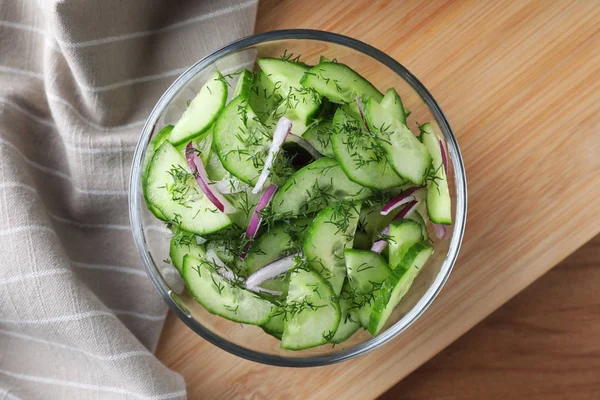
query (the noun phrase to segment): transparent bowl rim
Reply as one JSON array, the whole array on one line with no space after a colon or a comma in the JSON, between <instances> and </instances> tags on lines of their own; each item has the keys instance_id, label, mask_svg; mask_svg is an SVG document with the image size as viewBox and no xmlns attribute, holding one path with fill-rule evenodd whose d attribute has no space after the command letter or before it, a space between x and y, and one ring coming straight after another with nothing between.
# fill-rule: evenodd
<instances>
[{"instance_id":1,"label":"transparent bowl rim","mask_svg":"<svg viewBox=\"0 0 600 400\"><path fill-rule=\"evenodd\" d=\"M129 199L130 222L135 243L141 257L148 276L171 310L190 328L207 341L233 354L252 361L270 365L288 367L300 367L321 366L336 363L356 357L377 348L395 337L405 330L421 316L434 300L449 277L459 252L465 230L467 207L467 195L466 176L462 157L456 139L444 114L436 101L423 84L406 68L393 58L372 46L358 40L339 34L316 30L298 29L272 31L253 35L235 41L213 52L197 62L178 77L159 99L149 116L143 128L135 150L130 178ZM332 43L345 46L369 56L385 65L409 83L427 105L434 116L445 138L455 174L456 186L456 208L454 230L447 255L439 272L427 291L413 308L391 327L381 334L353 347L324 355L290 357L261 353L230 342L212 332L182 310L170 296L171 292L153 261L147 248L142 226L141 209L144 206L140 198L143 155L159 117L180 89L198 73L221 58L229 54L257 44L280 40L312 40Z\"/></svg>"}]
</instances>

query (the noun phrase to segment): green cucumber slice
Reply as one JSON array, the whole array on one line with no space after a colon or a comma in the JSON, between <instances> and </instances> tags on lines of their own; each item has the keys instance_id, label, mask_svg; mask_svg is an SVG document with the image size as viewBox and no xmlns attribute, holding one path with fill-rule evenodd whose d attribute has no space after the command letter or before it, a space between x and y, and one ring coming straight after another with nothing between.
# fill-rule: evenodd
<instances>
[{"instance_id":1,"label":"green cucumber slice","mask_svg":"<svg viewBox=\"0 0 600 400\"><path fill-rule=\"evenodd\" d=\"M183 270L183 258L188 254L198 259L204 259L206 253L203 245L197 244L197 236L193 234L183 231L179 231L171 238L169 255L172 263L181 274Z\"/></svg>"},{"instance_id":2,"label":"green cucumber slice","mask_svg":"<svg viewBox=\"0 0 600 400\"><path fill-rule=\"evenodd\" d=\"M303 242L303 253L313 269L317 270L331 284L333 291L336 295L340 294L346 275L346 267L344 257L344 249L351 247L359 218L360 205L352 202L342 202L330 206L320 211L308 229Z\"/></svg>"},{"instance_id":3,"label":"green cucumber slice","mask_svg":"<svg viewBox=\"0 0 600 400\"><path fill-rule=\"evenodd\" d=\"M250 106L259 119L262 124L267 122L271 113L277 106L281 100L281 97L277 91L275 86L262 70L254 75L254 79L248 101Z\"/></svg>"},{"instance_id":4,"label":"green cucumber slice","mask_svg":"<svg viewBox=\"0 0 600 400\"><path fill-rule=\"evenodd\" d=\"M147 207L157 218L161 220L166 221L167 219L162 212L152 205L148 200L146 196L146 192L145 188L146 184L148 171L148 167L153 156L156 150L168 137L173 128L173 125L167 125L160 130L150 141L144 155L143 168L142 182L142 186L144 189L144 199Z\"/></svg>"},{"instance_id":5,"label":"green cucumber slice","mask_svg":"<svg viewBox=\"0 0 600 400\"><path fill-rule=\"evenodd\" d=\"M346 103L355 102L355 94L372 97L378 103L384 96L367 80L351 68L344 64L332 62L324 62L313 67L305 73L300 82L304 86L315 90L322 96L327 97L330 101L338 103Z\"/></svg>"},{"instance_id":6,"label":"green cucumber slice","mask_svg":"<svg viewBox=\"0 0 600 400\"><path fill-rule=\"evenodd\" d=\"M410 248L405 255L400 264L383 283L377 296L370 316L368 330L373 335L378 334L385 324L392 312L399 303L410 288L414 280L424 266L433 251L433 247L427 243L417 243Z\"/></svg>"},{"instance_id":7,"label":"green cucumber slice","mask_svg":"<svg viewBox=\"0 0 600 400\"><path fill-rule=\"evenodd\" d=\"M386 92L383 98L380 103L381 106L389 112L392 116L396 118L402 123L406 125L406 119L405 110L401 99L397 92L393 88L389 88Z\"/></svg>"},{"instance_id":8,"label":"green cucumber slice","mask_svg":"<svg viewBox=\"0 0 600 400\"><path fill-rule=\"evenodd\" d=\"M361 326L366 329L368 327L371 310L378 292L382 283L390 276L391 271L383 257L377 253L366 250L347 249L344 253L349 281L350 285L353 290L352 308L357 310L358 315Z\"/></svg>"},{"instance_id":9,"label":"green cucumber slice","mask_svg":"<svg viewBox=\"0 0 600 400\"><path fill-rule=\"evenodd\" d=\"M331 342L335 344L338 344L343 342L350 338L361 326L358 315L358 310L353 307L353 301L355 297L354 292L352 289L348 280L346 280L343 286L339 299L341 316L338 328Z\"/></svg>"},{"instance_id":10,"label":"green cucumber slice","mask_svg":"<svg viewBox=\"0 0 600 400\"><path fill-rule=\"evenodd\" d=\"M263 193L253 194L250 189L234 194L227 194L223 196L235 207L236 211L228 215L232 222L237 226L245 230L248 225L262 194Z\"/></svg>"},{"instance_id":11,"label":"green cucumber slice","mask_svg":"<svg viewBox=\"0 0 600 400\"><path fill-rule=\"evenodd\" d=\"M321 98L315 91L309 90L302 86L300 82L305 73L309 68L302 64L285 60L273 58L258 58L257 63L262 70L275 86L278 93L284 100L278 108L276 114L281 116L288 115L287 111L292 110L297 119L305 125L309 125L309 120L314 117L318 113L321 103ZM294 131L295 134L300 135L304 132Z\"/></svg>"},{"instance_id":12,"label":"green cucumber slice","mask_svg":"<svg viewBox=\"0 0 600 400\"><path fill-rule=\"evenodd\" d=\"M227 215L219 211L198 188L185 160L170 142L165 141L156 151L150 162L145 190L148 201L159 210L174 225L186 231L200 235L217 232L231 225L231 221Z\"/></svg>"},{"instance_id":13,"label":"green cucumber slice","mask_svg":"<svg viewBox=\"0 0 600 400\"><path fill-rule=\"evenodd\" d=\"M231 175L223 166L216 152L211 152L208 161L205 165L205 169L206 169L208 177L213 181L220 181L226 179L227 177L231 177Z\"/></svg>"},{"instance_id":14,"label":"green cucumber slice","mask_svg":"<svg viewBox=\"0 0 600 400\"><path fill-rule=\"evenodd\" d=\"M415 244L424 240L422 233L422 226L418 223L409 219L398 219L390 224L389 243L389 264L390 268L394 269L399 265L407 251Z\"/></svg>"},{"instance_id":15,"label":"green cucumber slice","mask_svg":"<svg viewBox=\"0 0 600 400\"><path fill-rule=\"evenodd\" d=\"M427 225L424 218L422 216L418 210L415 211L406 216L407 219L410 219L420 224L422 232L423 240L424 241L429 241L430 239L427 229Z\"/></svg>"},{"instance_id":16,"label":"green cucumber slice","mask_svg":"<svg viewBox=\"0 0 600 400\"><path fill-rule=\"evenodd\" d=\"M210 313L218 315L235 322L258 325L266 324L277 309L275 305L251 292L234 285L216 272L215 266L206 261L198 259L190 255L185 255L183 262L183 277L189 291L195 299L199 303Z\"/></svg>"},{"instance_id":17,"label":"green cucumber slice","mask_svg":"<svg viewBox=\"0 0 600 400\"><path fill-rule=\"evenodd\" d=\"M228 92L227 85L221 73L217 71L207 80L174 127L169 137L169 141L176 146L186 143L193 138L207 131L214 123L225 106Z\"/></svg>"},{"instance_id":18,"label":"green cucumber slice","mask_svg":"<svg viewBox=\"0 0 600 400\"><path fill-rule=\"evenodd\" d=\"M339 304L329 284L315 271L296 268L290 273L290 281L286 304L286 319L281 344L282 348L293 350L300 350L325 344L333 338L340 322L341 314Z\"/></svg>"},{"instance_id":19,"label":"green cucumber slice","mask_svg":"<svg viewBox=\"0 0 600 400\"><path fill-rule=\"evenodd\" d=\"M363 122L355 119L339 108L334 115L332 140L334 152L337 160L349 179L366 187L382 190L403 185L405 182L390 165L386 156L386 152L374 135L366 130Z\"/></svg>"},{"instance_id":20,"label":"green cucumber slice","mask_svg":"<svg viewBox=\"0 0 600 400\"><path fill-rule=\"evenodd\" d=\"M240 74L235 88L232 97L234 98L239 96L248 101L251 93L252 87L254 80L254 74L248 70L244 69Z\"/></svg>"},{"instance_id":21,"label":"green cucumber slice","mask_svg":"<svg viewBox=\"0 0 600 400\"><path fill-rule=\"evenodd\" d=\"M381 145L385 151L389 162L394 170L402 177L416 184L420 185L424 183L431 163L431 157L427 149L413 134L406 126L398 121L387 112L381 105L372 98L367 103L365 110L366 118L371 129L377 136Z\"/></svg>"},{"instance_id":22,"label":"green cucumber slice","mask_svg":"<svg viewBox=\"0 0 600 400\"><path fill-rule=\"evenodd\" d=\"M338 202L344 200L360 200L368 197L372 194L371 190L349 180L335 159L324 157L304 167L293 174L277 192L271 202L273 214L281 218L310 213L326 207L331 202Z\"/></svg>"},{"instance_id":23,"label":"green cucumber slice","mask_svg":"<svg viewBox=\"0 0 600 400\"><path fill-rule=\"evenodd\" d=\"M308 142L321 154L326 157L334 158L333 145L331 140L333 121L331 120L325 120L315 124L314 124L303 133L302 138Z\"/></svg>"},{"instance_id":24,"label":"green cucumber slice","mask_svg":"<svg viewBox=\"0 0 600 400\"><path fill-rule=\"evenodd\" d=\"M267 323L266 323L261 326L263 330L270 335L280 340L282 339L284 329L285 319L285 309L281 308L282 307L278 307L274 313Z\"/></svg>"},{"instance_id":25,"label":"green cucumber slice","mask_svg":"<svg viewBox=\"0 0 600 400\"><path fill-rule=\"evenodd\" d=\"M430 123L426 123L420 126L422 143L425 145L432 157L432 169L430 173L433 177L427 181L427 212L431 221L437 224L444 224L449 225L452 223L451 208L451 201L446 173L442 160L442 155L438 138L433 131Z\"/></svg>"},{"instance_id":26,"label":"green cucumber slice","mask_svg":"<svg viewBox=\"0 0 600 400\"><path fill-rule=\"evenodd\" d=\"M254 185L262 170L272 136L260 122L254 112L242 97L237 97L226 106L216 124L214 132L213 146L224 168L234 176L247 184Z\"/></svg>"},{"instance_id":27,"label":"green cucumber slice","mask_svg":"<svg viewBox=\"0 0 600 400\"><path fill-rule=\"evenodd\" d=\"M297 239L287 224L282 224L275 226L260 236L250 248L246 260L247 275L249 275L268 264L292 253L298 248ZM261 286L266 289L280 291L285 295L288 291L289 279L288 273L264 282Z\"/></svg>"}]
</instances>

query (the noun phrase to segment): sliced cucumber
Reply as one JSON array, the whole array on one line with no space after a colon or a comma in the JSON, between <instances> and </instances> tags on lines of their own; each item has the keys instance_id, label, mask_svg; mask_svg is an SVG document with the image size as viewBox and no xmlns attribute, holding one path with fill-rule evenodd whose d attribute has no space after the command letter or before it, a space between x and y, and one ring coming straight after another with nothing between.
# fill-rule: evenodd
<instances>
[{"instance_id":1,"label":"sliced cucumber","mask_svg":"<svg viewBox=\"0 0 600 400\"><path fill-rule=\"evenodd\" d=\"M216 152L211 152L208 161L205 165L205 169L206 169L208 177L213 181L220 181L226 179L227 177L231 177L231 175L223 166Z\"/></svg>"},{"instance_id":2,"label":"sliced cucumber","mask_svg":"<svg viewBox=\"0 0 600 400\"><path fill-rule=\"evenodd\" d=\"M355 95L365 95L374 98L378 103L384 97L371 83L345 64L330 62L325 62L317 65L308 70L300 82L306 87L314 89L321 95L336 103L349 103L355 101Z\"/></svg>"},{"instance_id":3,"label":"sliced cucumber","mask_svg":"<svg viewBox=\"0 0 600 400\"><path fill-rule=\"evenodd\" d=\"M389 88L386 92L383 98L380 103L382 107L388 111L388 113L399 120L402 123L406 125L406 119L405 110L401 99L397 92L393 88Z\"/></svg>"},{"instance_id":4,"label":"sliced cucumber","mask_svg":"<svg viewBox=\"0 0 600 400\"><path fill-rule=\"evenodd\" d=\"M308 142L320 153L324 156L334 158L333 145L331 140L333 121L328 119L312 125L301 137Z\"/></svg>"},{"instance_id":5,"label":"sliced cucumber","mask_svg":"<svg viewBox=\"0 0 600 400\"><path fill-rule=\"evenodd\" d=\"M335 344L342 343L351 337L361 326L358 315L358 310L353 307L353 301L355 297L353 289L352 289L348 280L346 280L343 286L339 299L341 316L338 328L331 342Z\"/></svg>"},{"instance_id":6,"label":"sliced cucumber","mask_svg":"<svg viewBox=\"0 0 600 400\"><path fill-rule=\"evenodd\" d=\"M193 138L207 131L214 123L225 106L228 92L226 83L221 73L217 71L206 82L175 125L169 137L169 141L175 146L186 143Z\"/></svg>"},{"instance_id":7,"label":"sliced cucumber","mask_svg":"<svg viewBox=\"0 0 600 400\"><path fill-rule=\"evenodd\" d=\"M332 137L333 149L337 160L349 179L366 187L382 190L403 185L405 182L389 164L385 151L373 134L365 129L363 122L355 119L339 108L336 112L333 122L333 133Z\"/></svg>"},{"instance_id":8,"label":"sliced cucumber","mask_svg":"<svg viewBox=\"0 0 600 400\"><path fill-rule=\"evenodd\" d=\"M389 264L390 268L394 269L399 265L407 251L415 244L424 240L422 233L422 226L418 223L409 219L398 219L390 224L389 243Z\"/></svg>"},{"instance_id":9,"label":"sliced cucumber","mask_svg":"<svg viewBox=\"0 0 600 400\"><path fill-rule=\"evenodd\" d=\"M282 307L277 307L277 309L267 323L266 323L261 326L264 331L277 339L281 340L283 334L285 321L285 309L281 308Z\"/></svg>"},{"instance_id":10,"label":"sliced cucumber","mask_svg":"<svg viewBox=\"0 0 600 400\"><path fill-rule=\"evenodd\" d=\"M431 157L427 149L413 134L406 126L398 121L387 112L381 105L372 98L367 102L365 110L366 118L371 129L377 136L381 145L385 151L389 162L395 171L402 177L420 185L424 183L431 163Z\"/></svg>"},{"instance_id":11,"label":"sliced cucumber","mask_svg":"<svg viewBox=\"0 0 600 400\"><path fill-rule=\"evenodd\" d=\"M234 176L246 183L254 185L262 170L272 136L258 120L256 115L243 98L237 97L226 106L216 124L214 132L213 146L223 166Z\"/></svg>"},{"instance_id":12,"label":"sliced cucumber","mask_svg":"<svg viewBox=\"0 0 600 400\"><path fill-rule=\"evenodd\" d=\"M219 211L197 187L195 180L190 172L186 161L170 142L165 141L156 151L150 162L145 190L148 201L162 213L170 222L186 231L202 235L219 231L231 225L231 221L227 215Z\"/></svg>"},{"instance_id":13,"label":"sliced cucumber","mask_svg":"<svg viewBox=\"0 0 600 400\"><path fill-rule=\"evenodd\" d=\"M427 243L417 243L410 248L404 256L400 264L384 282L377 296L370 316L368 330L373 335L378 334L385 324L392 312L399 303L410 288L413 282L429 258L433 251L433 247Z\"/></svg>"},{"instance_id":14,"label":"sliced cucumber","mask_svg":"<svg viewBox=\"0 0 600 400\"><path fill-rule=\"evenodd\" d=\"M252 87L254 80L254 74L248 70L244 69L240 74L235 88L233 94L233 98L240 96L245 100L248 101L251 93Z\"/></svg>"},{"instance_id":15,"label":"sliced cucumber","mask_svg":"<svg viewBox=\"0 0 600 400\"><path fill-rule=\"evenodd\" d=\"M248 101L250 106L263 124L268 120L271 113L277 106L281 100L281 97L277 91L275 86L263 71L255 73L253 83Z\"/></svg>"},{"instance_id":16,"label":"sliced cucumber","mask_svg":"<svg viewBox=\"0 0 600 400\"><path fill-rule=\"evenodd\" d=\"M290 116L289 111L293 111L292 120L294 116L305 125L308 125L311 118L315 117L319 110L321 103L321 97L315 92L307 89L300 84L300 81L308 69L305 65L298 63L281 59L271 58L258 58L257 63L274 85L278 93L284 100L278 108L275 114ZM294 131L295 134L300 135L304 132Z\"/></svg>"},{"instance_id":17,"label":"sliced cucumber","mask_svg":"<svg viewBox=\"0 0 600 400\"><path fill-rule=\"evenodd\" d=\"M326 57L322 55L321 54L319 61L319 63L332 62L332 60L331 60Z\"/></svg>"},{"instance_id":18,"label":"sliced cucumber","mask_svg":"<svg viewBox=\"0 0 600 400\"><path fill-rule=\"evenodd\" d=\"M295 172L278 191L271 202L273 213L281 218L310 213L326 207L330 203L345 200L360 200L368 197L372 194L371 190L349 180L337 162L330 158L322 158Z\"/></svg>"},{"instance_id":19,"label":"sliced cucumber","mask_svg":"<svg viewBox=\"0 0 600 400\"><path fill-rule=\"evenodd\" d=\"M183 258L188 254L197 259L204 259L206 253L203 245L197 244L197 236L184 231L179 231L171 238L169 255L172 263L181 274L183 270Z\"/></svg>"},{"instance_id":20,"label":"sliced cucumber","mask_svg":"<svg viewBox=\"0 0 600 400\"><path fill-rule=\"evenodd\" d=\"M427 210L430 220L437 224L444 224L449 225L452 223L451 208L451 201L446 173L443 165L442 156L439 139L434 133L430 123L426 123L420 126L421 134L421 139L431 155L432 159L432 169L431 173L433 177L427 181Z\"/></svg>"},{"instance_id":21,"label":"sliced cucumber","mask_svg":"<svg viewBox=\"0 0 600 400\"><path fill-rule=\"evenodd\" d=\"M183 262L183 277L187 287L194 298L209 312L223 317L235 322L258 325L266 324L275 312L277 308L272 303L251 292L234 285L216 272L215 266L206 261L195 258L190 255L185 255Z\"/></svg>"},{"instance_id":22,"label":"sliced cucumber","mask_svg":"<svg viewBox=\"0 0 600 400\"><path fill-rule=\"evenodd\" d=\"M167 125L160 130L150 141L144 155L143 168L144 173L143 178L146 179L148 167L153 156L155 152L165 140L167 140L169 135L173 129L173 125Z\"/></svg>"},{"instance_id":23,"label":"sliced cucumber","mask_svg":"<svg viewBox=\"0 0 600 400\"><path fill-rule=\"evenodd\" d=\"M148 209L159 219L164 221L167 219L162 213L162 212L152 205L148 200L146 196L145 186L147 179L148 167L153 156L156 150L168 137L173 128L173 125L168 125L163 128L153 137L149 143L144 156L143 166L142 185L144 189L144 199Z\"/></svg>"},{"instance_id":24,"label":"sliced cucumber","mask_svg":"<svg viewBox=\"0 0 600 400\"><path fill-rule=\"evenodd\" d=\"M303 242L303 252L310 265L322 275L331 284L334 294L339 295L346 276L346 267L344 257L344 250L352 246L355 231L357 226L360 209L360 205L352 202L342 202L330 206L320 211L308 229Z\"/></svg>"},{"instance_id":25,"label":"sliced cucumber","mask_svg":"<svg viewBox=\"0 0 600 400\"><path fill-rule=\"evenodd\" d=\"M429 241L429 236L426 223L420 212L417 210L413 212L406 216L407 219L410 219L420 224L422 232L423 240L425 241Z\"/></svg>"},{"instance_id":26,"label":"sliced cucumber","mask_svg":"<svg viewBox=\"0 0 600 400\"><path fill-rule=\"evenodd\" d=\"M290 231L290 227L285 224L281 224L273 227L267 232L261 235L251 247L246 258L246 262L247 274L249 275L270 263L292 253L298 246L297 241L294 237L295 235ZM287 293L289 282L289 274L285 274L265 282L260 286L266 289L280 291L285 295Z\"/></svg>"},{"instance_id":27,"label":"sliced cucumber","mask_svg":"<svg viewBox=\"0 0 600 400\"><path fill-rule=\"evenodd\" d=\"M353 291L352 308L357 310L360 323L365 329L368 327L370 314L373 304L381 285L390 275L391 271L383 257L377 253L366 250L361 250L349 249L344 252L349 281Z\"/></svg>"},{"instance_id":28,"label":"sliced cucumber","mask_svg":"<svg viewBox=\"0 0 600 400\"><path fill-rule=\"evenodd\" d=\"M297 268L291 272L289 288L286 305L286 319L282 338L281 347L292 350L299 350L317 346L327 343L333 338L339 325L341 316L339 304L328 282L323 279L318 273L314 271Z\"/></svg>"}]
</instances>

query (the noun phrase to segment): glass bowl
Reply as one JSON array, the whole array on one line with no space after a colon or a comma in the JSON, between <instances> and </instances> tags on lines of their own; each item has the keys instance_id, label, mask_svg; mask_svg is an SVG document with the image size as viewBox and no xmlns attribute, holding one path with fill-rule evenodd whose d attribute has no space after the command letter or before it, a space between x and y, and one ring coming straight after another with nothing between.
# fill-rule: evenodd
<instances>
[{"instance_id":1,"label":"glass bowl","mask_svg":"<svg viewBox=\"0 0 600 400\"><path fill-rule=\"evenodd\" d=\"M428 90L402 65L381 51L360 41L334 33L312 30L283 30L259 34L236 41L212 53L192 66L177 79L160 98L147 120L136 148L130 180L129 203L130 217L134 239L149 277L172 311L191 329L206 340L235 355L261 363L288 367L320 366L347 360L377 348L407 329L431 304L448 278L457 257L465 228L467 205L466 180L463 162L456 139L442 111ZM152 136L165 125L175 123L183 112L187 101L193 98L204 82L216 68L226 75L242 68L253 69L255 57L279 57L284 53L292 58L301 55L301 60L310 65L318 64L320 54L349 65L382 91L393 86L402 97L405 107L412 111L407 123L414 132L417 123L431 122L436 133L442 134L446 141L450 160L448 174L453 207L453 225L449 228L445 239L436 241L433 255L379 335L375 337L361 329L346 342L334 346L326 345L311 349L299 351L280 349L278 340L264 333L260 327L237 324L208 313L188 294L176 270L163 260L168 257L170 232L146 209L142 192L142 166L147 146Z\"/></svg>"}]
</instances>

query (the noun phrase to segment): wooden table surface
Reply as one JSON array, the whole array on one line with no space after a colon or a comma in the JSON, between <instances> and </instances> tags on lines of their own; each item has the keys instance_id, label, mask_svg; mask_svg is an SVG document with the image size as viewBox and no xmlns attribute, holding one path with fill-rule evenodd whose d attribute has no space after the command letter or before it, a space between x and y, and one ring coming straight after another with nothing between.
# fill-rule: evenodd
<instances>
[{"instance_id":1,"label":"wooden table surface","mask_svg":"<svg viewBox=\"0 0 600 400\"><path fill-rule=\"evenodd\" d=\"M600 300L598 289L600 278L600 234L593 239L500 308L439 354L412 373L383 395L379 400L497 400L516 399L539 400L599 400L600 396Z\"/></svg>"},{"instance_id":2,"label":"wooden table surface","mask_svg":"<svg viewBox=\"0 0 600 400\"><path fill-rule=\"evenodd\" d=\"M162 361L185 377L191 399L278 398L294 399L321 398L367 399L377 397L600 232L600 24L599 1L514 1L492 2L470 1L372 1L264 0L260 4L256 31L303 27L326 30L353 36L385 51L405 65L427 86L446 114L458 138L466 165L469 195L468 222L462 250L453 273L437 300L412 327L383 347L357 359L332 366L307 369L275 368L242 360L205 342L172 316L168 319L157 354Z\"/></svg>"}]
</instances>

